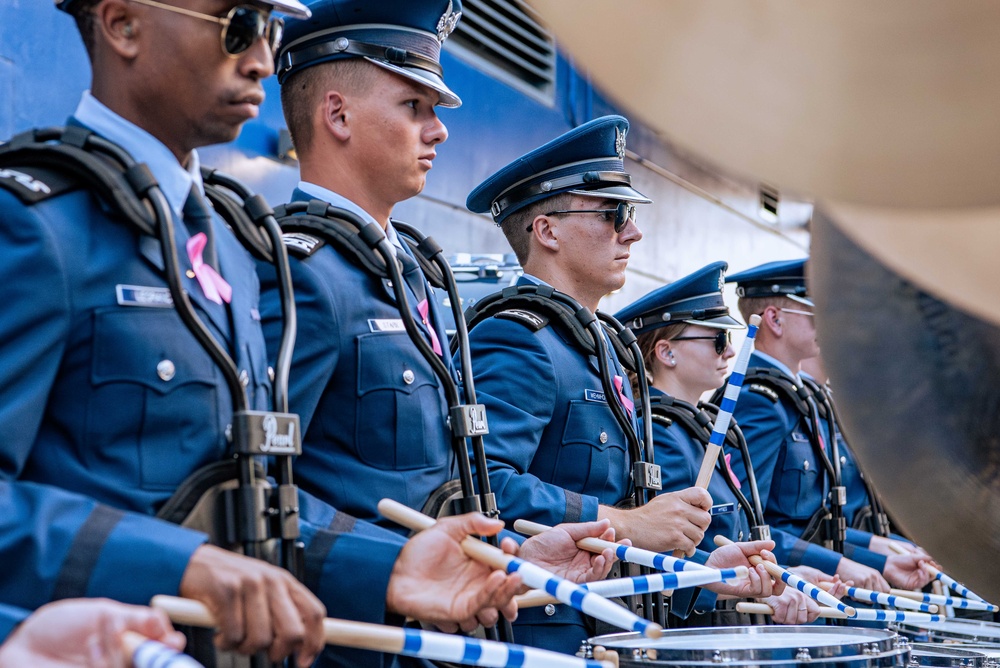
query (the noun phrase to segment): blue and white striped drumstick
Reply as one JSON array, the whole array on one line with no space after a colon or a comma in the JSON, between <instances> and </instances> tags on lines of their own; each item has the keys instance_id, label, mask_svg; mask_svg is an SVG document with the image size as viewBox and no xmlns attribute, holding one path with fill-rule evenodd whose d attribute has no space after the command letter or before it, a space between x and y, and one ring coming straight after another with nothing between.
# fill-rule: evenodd
<instances>
[{"instance_id":1,"label":"blue and white striped drumstick","mask_svg":"<svg viewBox=\"0 0 1000 668\"><path fill-rule=\"evenodd\" d=\"M910 610L932 614L938 612L938 605L918 601L908 598L862 588L854 587L847 587L847 595L858 600L871 602L895 608Z\"/></svg>"},{"instance_id":2,"label":"blue and white striped drumstick","mask_svg":"<svg viewBox=\"0 0 1000 668\"><path fill-rule=\"evenodd\" d=\"M585 614L620 628L640 633L649 638L659 638L662 634L662 626L642 618L626 609L565 579L559 577L540 567L505 553L499 549L470 536L462 541L462 549L470 558L511 574L518 572L527 586L545 591L563 603L569 605ZM433 526L435 520L419 512L390 499L382 499L377 506L383 516L413 530L423 530Z\"/></svg>"},{"instance_id":3,"label":"blue and white striped drumstick","mask_svg":"<svg viewBox=\"0 0 1000 668\"><path fill-rule=\"evenodd\" d=\"M855 613L855 608L847 605L821 588L786 570L773 562L765 560L758 555L751 555L748 560L753 565L763 564L765 568L772 577L782 580L786 585L791 586L806 594L811 598L825 605L851 616ZM721 546L732 544L731 540L719 535L714 538L716 545Z\"/></svg>"},{"instance_id":4,"label":"blue and white striped drumstick","mask_svg":"<svg viewBox=\"0 0 1000 668\"><path fill-rule=\"evenodd\" d=\"M695 562L677 558L669 555L603 540L596 538L589 537L577 541L577 545L580 549L600 554L607 549L613 550L617 558L622 561L650 567L664 572L697 571L712 571L717 570ZM539 523L523 520L517 520L514 524L515 530L524 535L533 536L552 528Z\"/></svg>"},{"instance_id":5,"label":"blue and white striped drumstick","mask_svg":"<svg viewBox=\"0 0 1000 668\"><path fill-rule=\"evenodd\" d=\"M922 567L936 579L960 596L982 603L990 605L987 601L970 590L966 587L935 567L925 562ZM909 552L895 541L890 541L889 546L892 550L898 554L906 554ZM991 608L996 611L996 605ZM979 608L969 608L972 609L981 609ZM955 607L964 607L956 605Z\"/></svg>"},{"instance_id":6,"label":"blue and white striped drumstick","mask_svg":"<svg viewBox=\"0 0 1000 668\"><path fill-rule=\"evenodd\" d=\"M821 607L819 613L820 618L851 619L866 621L905 622L920 624L945 621L945 617L941 615L933 615L917 612L889 610L855 609L855 615L849 615L839 610L828 607ZM773 614L773 608L767 604L757 603L741 603L736 606L737 611L750 614Z\"/></svg>"},{"instance_id":7,"label":"blue and white striped drumstick","mask_svg":"<svg viewBox=\"0 0 1000 668\"><path fill-rule=\"evenodd\" d=\"M728 380L705 454L694 486L707 489L719 458L738 398L741 390L761 318L758 314L750 315L747 335L741 347L732 372Z\"/></svg>"},{"instance_id":8,"label":"blue and white striped drumstick","mask_svg":"<svg viewBox=\"0 0 1000 668\"><path fill-rule=\"evenodd\" d=\"M973 610L996 612L1000 611L1000 607L990 603L963 598L958 598L925 593L916 591L894 589L890 589L890 593L901 598L908 598L917 601L944 606Z\"/></svg>"},{"instance_id":9,"label":"blue and white striped drumstick","mask_svg":"<svg viewBox=\"0 0 1000 668\"><path fill-rule=\"evenodd\" d=\"M699 586L719 582L746 579L749 571L745 566L729 569L691 571L680 573L662 573L623 578L604 580L581 585L589 591L607 597L626 596L639 594L660 592L666 590ZM519 608L534 607L559 602L542 590L534 590L516 598Z\"/></svg>"},{"instance_id":10,"label":"blue and white striped drumstick","mask_svg":"<svg viewBox=\"0 0 1000 668\"><path fill-rule=\"evenodd\" d=\"M467 665L497 668L610 668L610 664L534 648L420 630L326 618L324 622L324 636L327 644L410 656L435 661L455 662ZM175 623L210 628L215 627L215 621L208 609L198 601L166 596L156 596L150 605L165 611ZM155 664L156 668L187 668L201 665L196 663L190 664ZM137 668L153 668L152 664L136 664Z\"/></svg>"},{"instance_id":11,"label":"blue and white striped drumstick","mask_svg":"<svg viewBox=\"0 0 1000 668\"><path fill-rule=\"evenodd\" d=\"M132 665L136 668L204 668L202 664L194 659L160 642L148 638L136 632L127 631L122 634L122 641L123 645L132 658Z\"/></svg>"}]
</instances>

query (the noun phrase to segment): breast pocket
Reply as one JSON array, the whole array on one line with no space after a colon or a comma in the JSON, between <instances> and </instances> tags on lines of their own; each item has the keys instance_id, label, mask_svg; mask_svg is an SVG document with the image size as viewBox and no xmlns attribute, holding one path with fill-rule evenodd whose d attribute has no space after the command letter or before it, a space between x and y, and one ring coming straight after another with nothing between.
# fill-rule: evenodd
<instances>
[{"instance_id":1,"label":"breast pocket","mask_svg":"<svg viewBox=\"0 0 1000 668\"><path fill-rule=\"evenodd\" d=\"M135 470L138 485L145 489L173 489L195 468L222 455L222 430L229 413L220 406L219 385L221 378L212 361L196 342L173 310L136 309L97 311L94 320L94 344L90 378L94 389L87 406L87 438L97 465L112 468L122 474Z\"/></svg>"},{"instance_id":2,"label":"breast pocket","mask_svg":"<svg viewBox=\"0 0 1000 668\"><path fill-rule=\"evenodd\" d=\"M780 494L779 505L785 513L794 518L807 518L815 512L823 502L822 473L807 435L799 431L794 431L786 438L786 451L779 490Z\"/></svg>"},{"instance_id":3,"label":"breast pocket","mask_svg":"<svg viewBox=\"0 0 1000 668\"><path fill-rule=\"evenodd\" d=\"M443 465L448 459L451 447L444 416L446 406L439 390L439 383L426 361L421 358L406 334L400 333L373 333L360 336L357 343L357 373L358 407L355 440L358 458L371 466L389 470L406 470Z\"/></svg>"},{"instance_id":4,"label":"breast pocket","mask_svg":"<svg viewBox=\"0 0 1000 668\"><path fill-rule=\"evenodd\" d=\"M597 496L602 503L616 504L628 491L628 460L625 437L608 406L603 402L571 401L568 408L556 470L554 483L574 492Z\"/></svg>"}]
</instances>

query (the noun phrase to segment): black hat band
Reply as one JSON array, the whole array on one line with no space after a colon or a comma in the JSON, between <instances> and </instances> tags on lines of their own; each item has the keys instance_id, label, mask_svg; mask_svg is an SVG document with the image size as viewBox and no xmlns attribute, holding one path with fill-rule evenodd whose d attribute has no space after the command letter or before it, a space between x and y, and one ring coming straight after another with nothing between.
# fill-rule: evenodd
<instances>
[{"instance_id":1,"label":"black hat band","mask_svg":"<svg viewBox=\"0 0 1000 668\"><path fill-rule=\"evenodd\" d=\"M802 285L792 285L772 283L764 285L738 286L736 290L737 296L747 298L772 297L776 296L787 295L806 296L807 292L807 288Z\"/></svg>"},{"instance_id":2,"label":"black hat band","mask_svg":"<svg viewBox=\"0 0 1000 668\"><path fill-rule=\"evenodd\" d=\"M625 324L629 329L637 330L665 326L692 320L707 320L730 315L727 306L721 306L685 311L674 311L666 310L649 312L641 316L634 318Z\"/></svg>"},{"instance_id":3,"label":"black hat band","mask_svg":"<svg viewBox=\"0 0 1000 668\"><path fill-rule=\"evenodd\" d=\"M586 187L597 187L609 185L620 185L631 186L631 178L628 173L616 171L588 171L557 178L548 179L539 183L513 188L494 200L491 206L491 213L495 221L499 219L508 208L535 196L547 193L555 194L564 190L581 186Z\"/></svg>"},{"instance_id":4,"label":"black hat band","mask_svg":"<svg viewBox=\"0 0 1000 668\"><path fill-rule=\"evenodd\" d=\"M443 67L436 61L399 47L373 44L351 40L346 37L341 37L331 42L325 42L294 51L290 50L281 55L279 65L279 72L285 73L296 67L331 56L344 54L370 58L403 67L413 67L429 71L439 76L443 76Z\"/></svg>"}]
</instances>

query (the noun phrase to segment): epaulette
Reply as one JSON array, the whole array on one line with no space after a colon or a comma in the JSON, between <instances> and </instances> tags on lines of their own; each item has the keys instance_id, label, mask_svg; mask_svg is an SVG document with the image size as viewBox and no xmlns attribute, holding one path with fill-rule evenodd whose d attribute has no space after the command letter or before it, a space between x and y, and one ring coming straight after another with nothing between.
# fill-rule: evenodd
<instances>
[{"instance_id":1,"label":"epaulette","mask_svg":"<svg viewBox=\"0 0 1000 668\"><path fill-rule=\"evenodd\" d=\"M308 257L313 254L326 243L323 239L312 235L299 232L289 232L282 235L283 241L288 251L299 257Z\"/></svg>"},{"instance_id":2,"label":"epaulette","mask_svg":"<svg viewBox=\"0 0 1000 668\"><path fill-rule=\"evenodd\" d=\"M779 399L779 395L771 388L759 383L752 383L747 386L748 391L754 392L765 396L775 403L777 403Z\"/></svg>"},{"instance_id":3,"label":"epaulette","mask_svg":"<svg viewBox=\"0 0 1000 668\"><path fill-rule=\"evenodd\" d=\"M525 309L509 309L499 312L493 317L509 320L520 323L534 332L539 331L548 325L549 321L548 317L542 315Z\"/></svg>"},{"instance_id":4,"label":"epaulette","mask_svg":"<svg viewBox=\"0 0 1000 668\"><path fill-rule=\"evenodd\" d=\"M32 205L74 189L80 187L80 182L69 174L37 167L26 167L17 169L0 167L0 187L9 191L19 198L25 205Z\"/></svg>"}]
</instances>

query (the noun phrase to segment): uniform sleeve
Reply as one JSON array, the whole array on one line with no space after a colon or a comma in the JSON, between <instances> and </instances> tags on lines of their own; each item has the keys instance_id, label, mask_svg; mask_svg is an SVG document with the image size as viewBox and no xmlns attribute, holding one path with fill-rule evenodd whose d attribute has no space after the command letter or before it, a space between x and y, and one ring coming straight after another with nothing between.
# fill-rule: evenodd
<instances>
[{"instance_id":1,"label":"uniform sleeve","mask_svg":"<svg viewBox=\"0 0 1000 668\"><path fill-rule=\"evenodd\" d=\"M206 540L204 535L145 516L111 509L89 499L51 487L18 481L35 445L51 388L56 380L71 323L69 276L43 211L57 205L56 201L26 208L4 191L0 191L0 303L4 305L0 325L0 421L6 427L0 443L0 505L3 509L0 549L6 557L1 599L31 610L55 598L79 596L105 596L132 603L146 604L154 593L176 594L191 553Z\"/></svg>"},{"instance_id":2,"label":"uniform sleeve","mask_svg":"<svg viewBox=\"0 0 1000 668\"><path fill-rule=\"evenodd\" d=\"M700 458L696 460L691 455L690 448L681 443L680 426L667 427L654 420L652 425L655 463L660 466L662 487L664 492L672 492L691 487L696 481L701 462Z\"/></svg>"},{"instance_id":3,"label":"uniform sleeve","mask_svg":"<svg viewBox=\"0 0 1000 668\"><path fill-rule=\"evenodd\" d=\"M781 404L744 386L741 392L733 417L742 430L747 443L762 505L766 511L776 464L786 435L789 431L785 410ZM748 484L745 463L738 451L734 451L731 460L732 470L744 486Z\"/></svg>"},{"instance_id":4,"label":"uniform sleeve","mask_svg":"<svg viewBox=\"0 0 1000 668\"><path fill-rule=\"evenodd\" d=\"M526 519L552 526L562 523L597 520L598 502L596 497L582 495L545 482L527 472L545 431L553 418L557 388L557 376L551 359L538 335L521 324L492 318L472 329L470 340L473 373L478 400L486 407L490 432L484 439L491 487L503 517L510 519Z\"/></svg>"},{"instance_id":5,"label":"uniform sleeve","mask_svg":"<svg viewBox=\"0 0 1000 668\"><path fill-rule=\"evenodd\" d=\"M846 533L846 542L859 547L868 548L871 542L872 534L862 530L851 528L847 528Z\"/></svg>"},{"instance_id":6,"label":"uniform sleeve","mask_svg":"<svg viewBox=\"0 0 1000 668\"><path fill-rule=\"evenodd\" d=\"M885 568L887 560L886 556L858 546L847 543L844 547L844 556L857 562L875 569L882 573Z\"/></svg>"},{"instance_id":7,"label":"uniform sleeve","mask_svg":"<svg viewBox=\"0 0 1000 668\"><path fill-rule=\"evenodd\" d=\"M313 256L306 261L293 257L289 257L295 300L297 323L297 334L289 377L289 404L291 412L299 414L303 434L307 430L324 391L337 364L340 351L337 346L338 338L335 334L338 324L333 299L325 282L313 267L312 262L322 260L320 256ZM270 362L274 366L281 341L283 321L275 270L270 264L258 262L257 269L261 284L260 314Z\"/></svg>"},{"instance_id":8,"label":"uniform sleeve","mask_svg":"<svg viewBox=\"0 0 1000 668\"><path fill-rule=\"evenodd\" d=\"M806 541L788 532L772 528L771 536L777 546L774 551L775 557L780 564L787 566L796 566L800 565L809 566L831 575L835 574L840 562L842 555L818 544Z\"/></svg>"}]
</instances>

